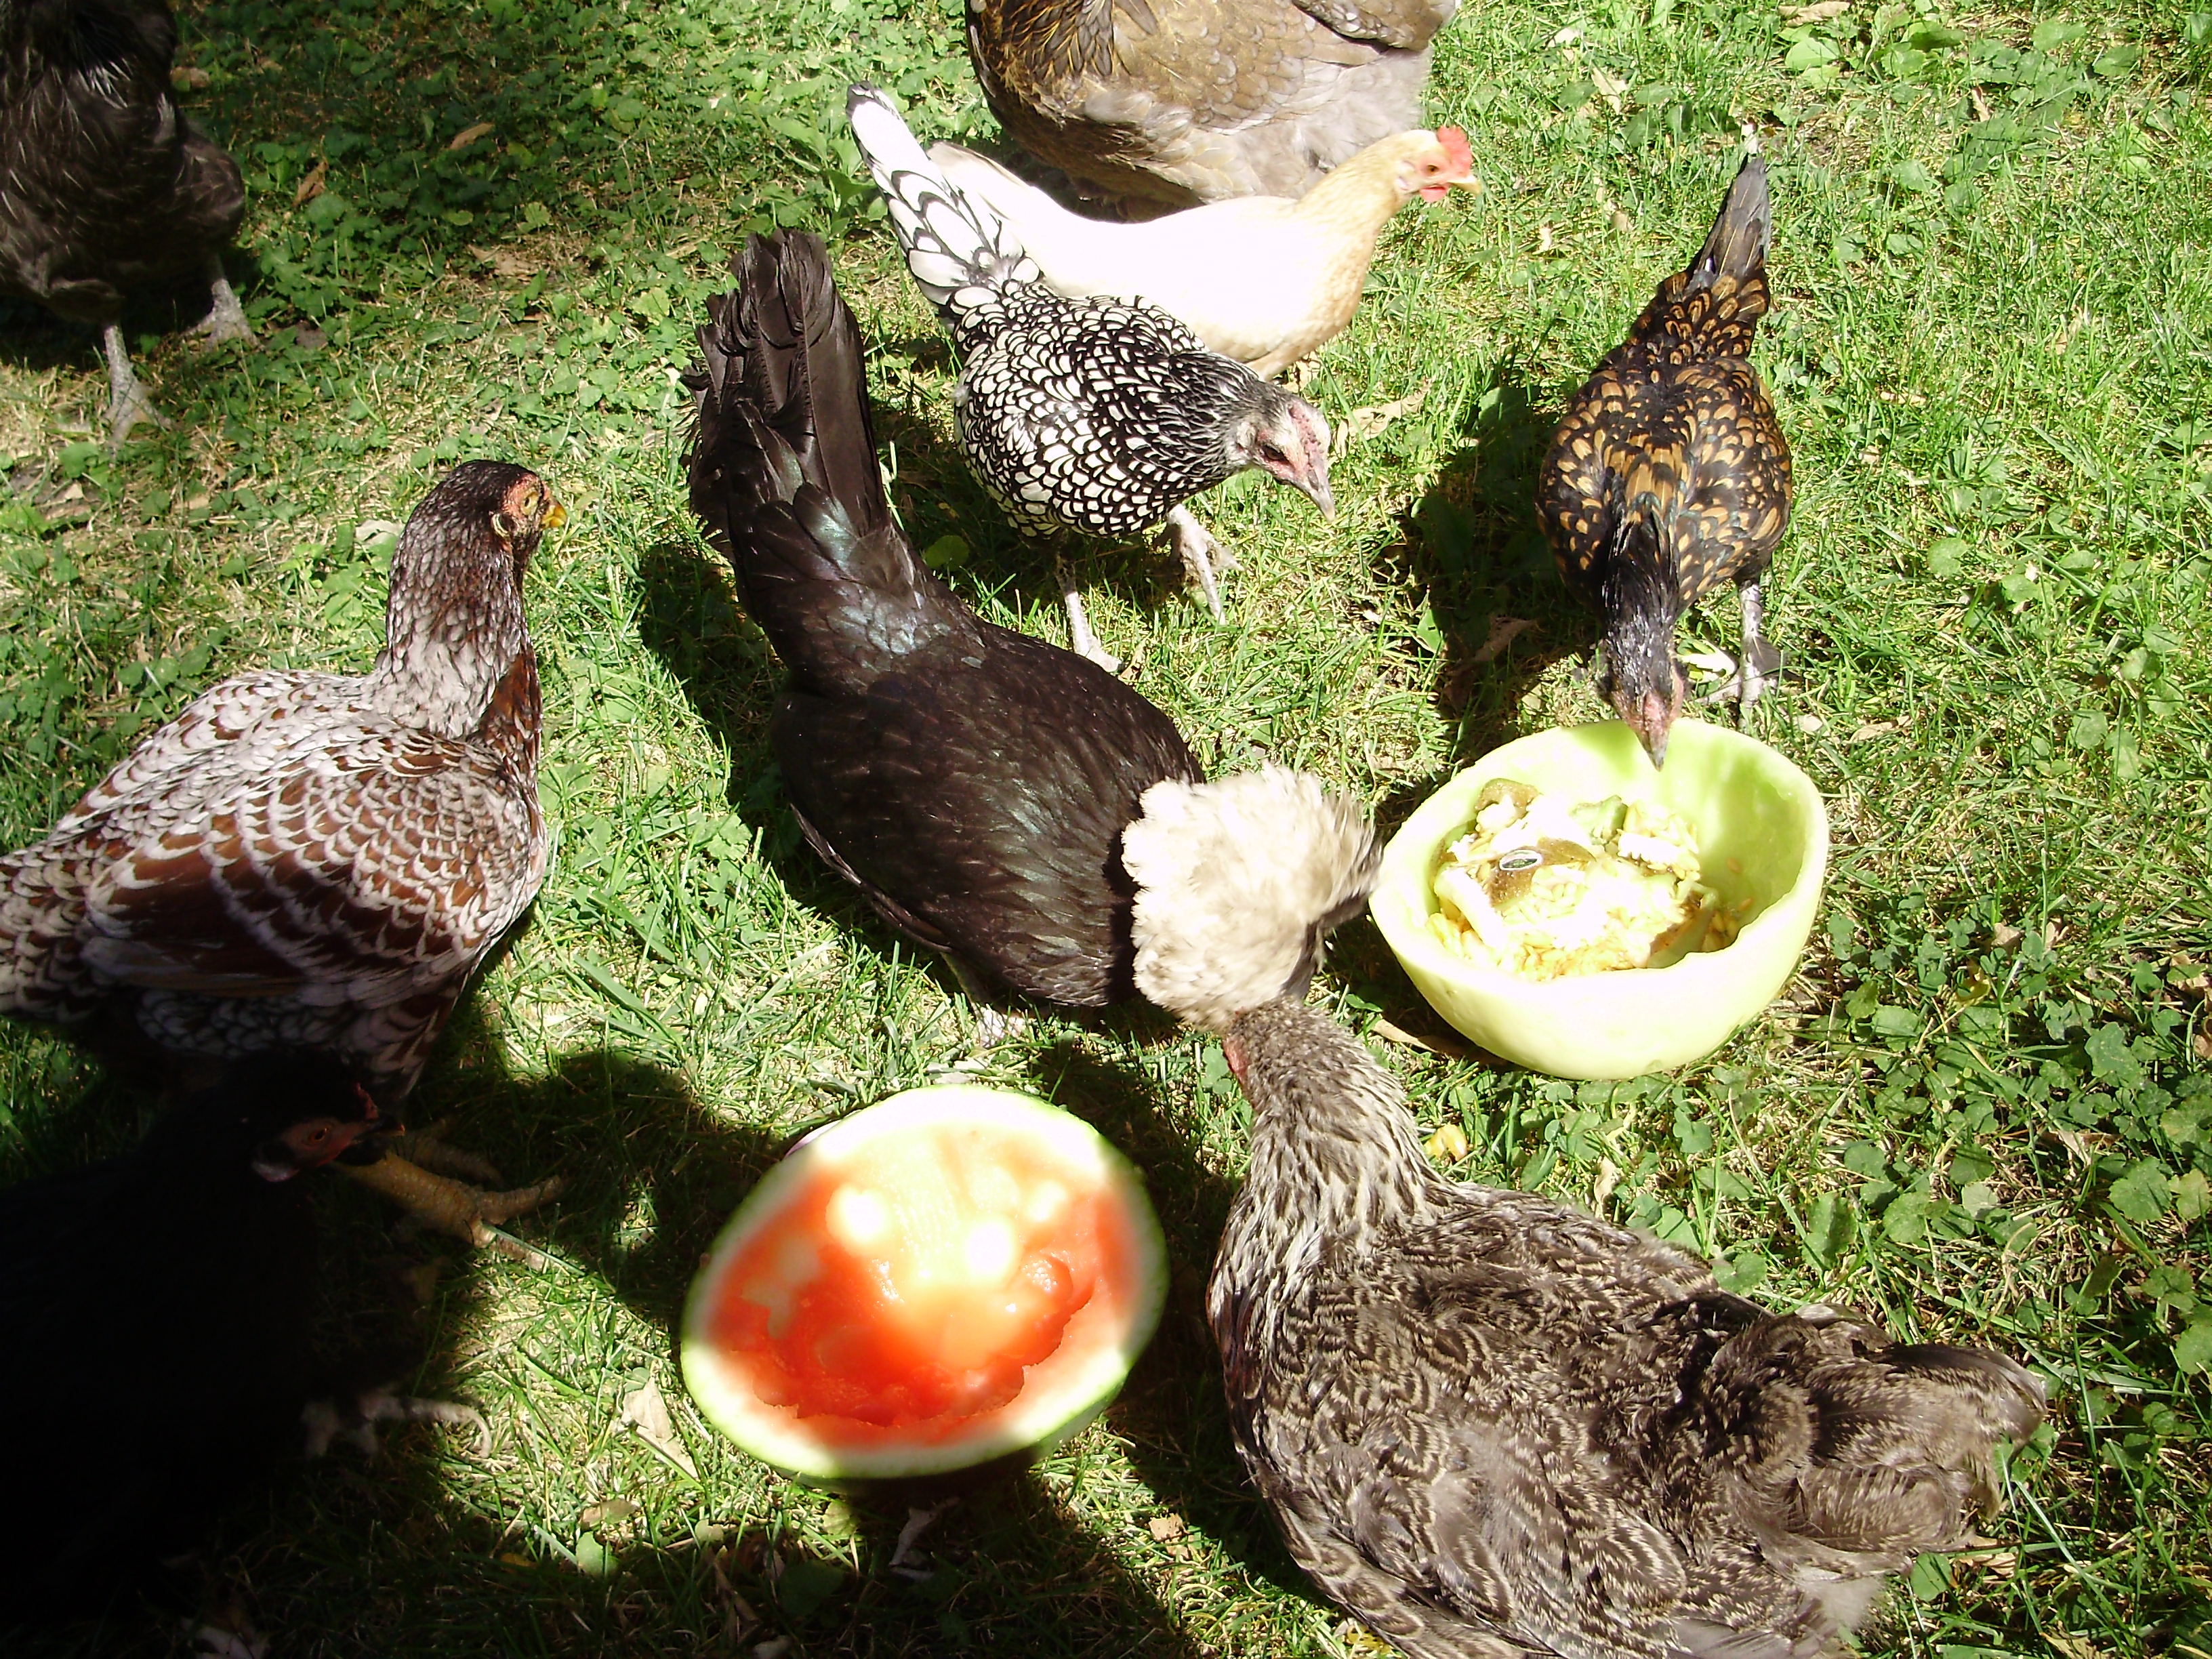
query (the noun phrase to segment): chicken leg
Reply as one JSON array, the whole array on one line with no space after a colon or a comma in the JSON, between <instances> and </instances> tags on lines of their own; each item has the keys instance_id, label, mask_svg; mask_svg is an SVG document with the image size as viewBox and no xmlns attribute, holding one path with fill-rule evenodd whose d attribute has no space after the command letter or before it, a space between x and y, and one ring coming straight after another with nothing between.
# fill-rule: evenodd
<instances>
[{"instance_id":1,"label":"chicken leg","mask_svg":"<svg viewBox=\"0 0 2212 1659\"><path fill-rule=\"evenodd\" d=\"M493 1233L492 1225L527 1212L559 1192L564 1182L557 1176L523 1188L501 1192L488 1192L434 1172L389 1152L375 1162L362 1165L339 1164L349 1175L389 1198L425 1222L478 1248L495 1247L507 1254L534 1255Z\"/></svg>"},{"instance_id":2,"label":"chicken leg","mask_svg":"<svg viewBox=\"0 0 2212 1659\"><path fill-rule=\"evenodd\" d=\"M1741 582L1739 591L1742 620L1741 649L1737 659L1730 663L1723 653L1713 653L1714 665L1725 667L1727 677L1703 696L1704 702L1735 701L1740 716L1779 680L1782 664L1780 652L1763 634L1764 599L1759 579Z\"/></svg>"},{"instance_id":3,"label":"chicken leg","mask_svg":"<svg viewBox=\"0 0 2212 1659\"><path fill-rule=\"evenodd\" d=\"M1172 544L1201 592L1216 623L1225 619L1215 574L1217 569L1224 573L1237 568L1235 557L1184 506L1179 505L1170 513L1166 521Z\"/></svg>"},{"instance_id":4,"label":"chicken leg","mask_svg":"<svg viewBox=\"0 0 2212 1659\"><path fill-rule=\"evenodd\" d=\"M1079 590L1067 577L1063 568L1060 578L1070 635L1070 649L1111 674L1118 675L1122 665L1120 659L1106 651L1091 629Z\"/></svg>"},{"instance_id":5,"label":"chicken leg","mask_svg":"<svg viewBox=\"0 0 2212 1659\"><path fill-rule=\"evenodd\" d=\"M111 400L108 411L111 453L118 453L130 431L143 419L166 429L171 423L152 404L132 368L119 323L109 323L103 331L102 342L111 388Z\"/></svg>"},{"instance_id":6,"label":"chicken leg","mask_svg":"<svg viewBox=\"0 0 2212 1659\"><path fill-rule=\"evenodd\" d=\"M239 300L228 282L219 253L210 252L206 264L212 303L208 315L197 327L207 347L237 339L252 344L258 340L246 319Z\"/></svg>"}]
</instances>

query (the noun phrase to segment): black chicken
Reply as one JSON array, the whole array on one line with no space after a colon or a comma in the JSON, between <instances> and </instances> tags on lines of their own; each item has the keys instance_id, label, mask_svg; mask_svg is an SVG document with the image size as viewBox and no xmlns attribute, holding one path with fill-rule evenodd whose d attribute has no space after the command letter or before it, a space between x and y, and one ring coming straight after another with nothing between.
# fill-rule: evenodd
<instances>
[{"instance_id":1,"label":"black chicken","mask_svg":"<svg viewBox=\"0 0 2212 1659\"><path fill-rule=\"evenodd\" d=\"M1239 362L1207 349L1188 326L1152 304L1102 297L1072 299L1054 293L994 210L947 181L881 91L855 86L848 106L855 137L887 204L910 271L951 330L962 370L953 408L963 448L981 483L1018 527L1042 535L1066 529L1098 537L1127 535L1164 523L1217 619L1222 613L1214 570L1228 556L1184 504L1191 497L1253 467L1303 491L1329 515L1329 427L1317 409ZM1066 595L1075 648L1104 666L1115 665L1098 647L1073 588Z\"/></svg>"},{"instance_id":2,"label":"black chicken","mask_svg":"<svg viewBox=\"0 0 2212 1659\"><path fill-rule=\"evenodd\" d=\"M198 274L209 280L214 306L202 327L210 343L252 337L220 259L244 216L244 181L234 161L181 115L170 89L177 28L167 0L0 0L0 289L43 304L62 316L100 329L111 387L111 442L117 447L141 418L166 425L132 372L118 320L126 289Z\"/></svg>"},{"instance_id":3,"label":"black chicken","mask_svg":"<svg viewBox=\"0 0 2212 1659\"><path fill-rule=\"evenodd\" d=\"M313 1381L307 1329L317 1276L314 1223L297 1174L330 1161L376 1127L377 1110L336 1060L280 1054L236 1062L216 1086L168 1111L131 1154L0 1193L0 1319L10 1358L0 1370L0 1621L82 1610L191 1545L216 1512L301 1445L301 1414Z\"/></svg>"},{"instance_id":4,"label":"black chicken","mask_svg":"<svg viewBox=\"0 0 2212 1659\"><path fill-rule=\"evenodd\" d=\"M984 622L921 563L891 516L873 446L858 331L814 236L752 237L732 264L738 289L709 301L690 471L692 505L733 566L747 610L768 634L792 675L770 726L773 745L793 809L811 845L901 933L1038 998L1068 1006L1099 1006L1129 996L1128 888L1119 867L1119 837L1146 788L1163 779L1197 780L1202 774L1171 720L1139 694L1072 653Z\"/></svg>"},{"instance_id":5,"label":"black chicken","mask_svg":"<svg viewBox=\"0 0 2212 1659\"><path fill-rule=\"evenodd\" d=\"M1742 616L1742 653L1729 688L1746 708L1764 692L1781 663L1764 634L1761 580L1788 526L1791 502L1791 456L1764 386L1747 358L1756 325L1770 303L1765 270L1771 212L1764 161L1747 158L1706 242L1689 267L1663 282L1623 344L1608 355L1571 404L1543 463L1537 505L1568 586L1603 613L1601 689L1659 766L1663 763L1668 732L1683 705L1687 680L1674 655L1675 628L1683 611L1728 579L1739 584Z\"/></svg>"},{"instance_id":6,"label":"black chicken","mask_svg":"<svg viewBox=\"0 0 2212 1659\"><path fill-rule=\"evenodd\" d=\"M1993 1494L1991 1443L2026 1437L2043 1416L2043 1385L2008 1358L1981 1350L1894 1343L1876 1326L1820 1306L1779 1316L1722 1291L1697 1257L1538 1195L1446 1181L1424 1156L1402 1090L1351 1034L1303 1002L1304 974L1247 951L1244 912L1286 891L1275 854L1251 823L1336 852L1334 870L1305 866L1307 914L1358 903L1376 864L1372 839L1350 804L1290 795L1227 817L1192 791L1162 786L1124 836L1140 991L1216 1031L1255 1114L1249 1168L1226 1225L1207 1293L1232 1427L1245 1465L1302 1567L1367 1626L1417 1659L1804 1659L1836 1651L1896 1571L1923 1550L1957 1547Z\"/></svg>"}]
</instances>

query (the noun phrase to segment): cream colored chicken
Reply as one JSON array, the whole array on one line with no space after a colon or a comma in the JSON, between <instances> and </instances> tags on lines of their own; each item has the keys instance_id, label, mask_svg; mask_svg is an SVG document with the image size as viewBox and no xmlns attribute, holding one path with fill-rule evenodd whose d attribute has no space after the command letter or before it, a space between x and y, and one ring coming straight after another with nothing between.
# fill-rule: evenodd
<instances>
[{"instance_id":1,"label":"cream colored chicken","mask_svg":"<svg viewBox=\"0 0 2212 1659\"><path fill-rule=\"evenodd\" d=\"M930 157L958 187L986 200L1000 215L1054 290L1071 297L1102 296L1147 301L1185 323L1207 347L1271 376L1316 351L1346 327L1358 301L1382 226L1412 196L1439 202L1453 185L1473 186L1472 152L1463 131L1403 131L1365 147L1298 198L1250 197L1213 202L1144 222L1098 222L1077 215L988 158L951 143L933 145Z\"/></svg>"}]
</instances>

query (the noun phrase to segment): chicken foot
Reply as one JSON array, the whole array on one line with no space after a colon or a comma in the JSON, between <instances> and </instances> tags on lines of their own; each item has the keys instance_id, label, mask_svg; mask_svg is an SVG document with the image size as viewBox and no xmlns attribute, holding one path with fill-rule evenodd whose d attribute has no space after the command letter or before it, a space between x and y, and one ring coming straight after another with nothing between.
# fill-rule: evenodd
<instances>
[{"instance_id":1,"label":"chicken foot","mask_svg":"<svg viewBox=\"0 0 2212 1659\"><path fill-rule=\"evenodd\" d=\"M993 988L977 969L955 951L947 951L945 955L975 1013L978 1054L988 1052L1003 1040L1021 1035L1026 1029L1026 1017L1002 1011L993 1000Z\"/></svg>"},{"instance_id":2,"label":"chicken foot","mask_svg":"<svg viewBox=\"0 0 2212 1659\"><path fill-rule=\"evenodd\" d=\"M109 443L111 454L118 453L130 431L143 420L166 429L172 424L153 404L133 370L119 323L109 323L102 331L102 345L112 391L108 415L111 431Z\"/></svg>"},{"instance_id":3,"label":"chicken foot","mask_svg":"<svg viewBox=\"0 0 2212 1659\"><path fill-rule=\"evenodd\" d=\"M492 1438L488 1422L476 1407L455 1402L395 1394L384 1387L365 1390L341 1403L332 1399L311 1400L301 1412L305 1456L311 1461L323 1457L335 1441L343 1440L354 1445L366 1455L374 1458L379 1451L375 1425L380 1422L430 1422L473 1431L476 1456L482 1458L490 1451Z\"/></svg>"},{"instance_id":4,"label":"chicken foot","mask_svg":"<svg viewBox=\"0 0 2212 1659\"><path fill-rule=\"evenodd\" d=\"M207 272L212 302L208 316L196 327L207 346L214 346L234 339L254 344L258 339L246 319L240 303L228 279L219 252L209 255Z\"/></svg>"},{"instance_id":5,"label":"chicken foot","mask_svg":"<svg viewBox=\"0 0 2212 1659\"><path fill-rule=\"evenodd\" d=\"M1741 584L1739 591L1742 618L1742 640L1740 656L1732 661L1717 653L1714 659L1724 666L1725 678L1704 695L1704 702L1735 701L1740 716L1778 682L1783 664L1780 652L1763 634L1764 603L1760 581L1753 580Z\"/></svg>"},{"instance_id":6,"label":"chicken foot","mask_svg":"<svg viewBox=\"0 0 2212 1659\"><path fill-rule=\"evenodd\" d=\"M1235 556L1184 507L1179 505L1169 514L1166 522L1172 544L1201 593L1215 622L1225 620L1217 581L1216 570L1224 573L1238 568Z\"/></svg>"},{"instance_id":7,"label":"chicken foot","mask_svg":"<svg viewBox=\"0 0 2212 1659\"><path fill-rule=\"evenodd\" d=\"M1105 650L1091 627L1079 589L1067 578L1063 568L1060 578L1070 633L1070 649L1111 674L1120 674L1121 660Z\"/></svg>"},{"instance_id":8,"label":"chicken foot","mask_svg":"<svg viewBox=\"0 0 2212 1659\"><path fill-rule=\"evenodd\" d=\"M536 1253L494 1232L491 1227L531 1210L560 1191L564 1182L558 1176L522 1188L491 1193L438 1174L388 1152L374 1164L337 1165L351 1176L396 1202L424 1222L479 1248L491 1247L525 1261L534 1259Z\"/></svg>"}]
</instances>

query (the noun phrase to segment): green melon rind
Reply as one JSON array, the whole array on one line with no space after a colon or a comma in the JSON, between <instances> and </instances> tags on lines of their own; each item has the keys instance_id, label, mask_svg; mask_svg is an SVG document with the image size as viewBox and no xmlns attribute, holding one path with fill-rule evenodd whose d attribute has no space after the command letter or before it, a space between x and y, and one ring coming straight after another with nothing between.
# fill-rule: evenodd
<instances>
[{"instance_id":1,"label":"green melon rind","mask_svg":"<svg viewBox=\"0 0 2212 1659\"><path fill-rule=\"evenodd\" d=\"M688 1294L679 1352L686 1386L708 1420L743 1449L790 1474L822 1480L895 1480L951 1473L1024 1450L1048 1449L1085 1425L1112 1401L1158 1324L1169 1282L1165 1240L1136 1168L1087 1122L1031 1096L978 1085L952 1085L905 1091L815 1131L802 1140L753 1188L726 1225ZM1028 1388L986 1433L909 1447L830 1449L805 1430L803 1419L758 1401L726 1365L706 1336L709 1292L756 1227L778 1212L828 1154L843 1157L875 1139L928 1126L994 1124L1042 1141L1069 1163L1094 1174L1129 1222L1139 1282L1132 1291L1127 1319L1062 1388L1032 1401Z\"/></svg>"}]
</instances>

